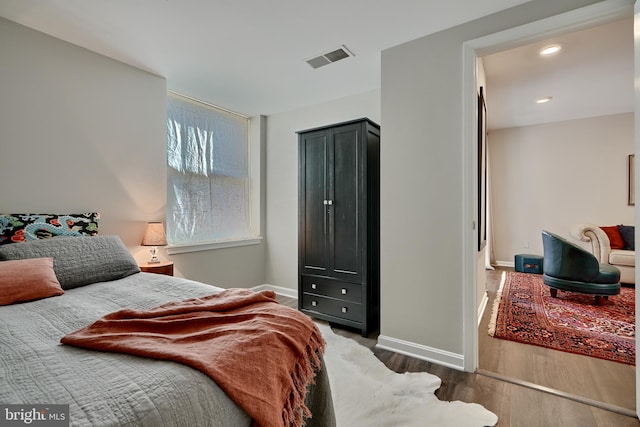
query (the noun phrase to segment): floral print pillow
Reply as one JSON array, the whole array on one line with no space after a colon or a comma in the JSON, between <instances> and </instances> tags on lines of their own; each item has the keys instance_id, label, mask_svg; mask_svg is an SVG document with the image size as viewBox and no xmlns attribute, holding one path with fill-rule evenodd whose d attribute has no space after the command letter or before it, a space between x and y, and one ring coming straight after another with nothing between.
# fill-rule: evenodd
<instances>
[{"instance_id":1,"label":"floral print pillow","mask_svg":"<svg viewBox=\"0 0 640 427\"><path fill-rule=\"evenodd\" d=\"M81 214L67 214L63 215L53 214L0 214L0 245L59 236L94 236L98 234L98 221L100 217L100 213L85 213Z\"/></svg>"}]
</instances>

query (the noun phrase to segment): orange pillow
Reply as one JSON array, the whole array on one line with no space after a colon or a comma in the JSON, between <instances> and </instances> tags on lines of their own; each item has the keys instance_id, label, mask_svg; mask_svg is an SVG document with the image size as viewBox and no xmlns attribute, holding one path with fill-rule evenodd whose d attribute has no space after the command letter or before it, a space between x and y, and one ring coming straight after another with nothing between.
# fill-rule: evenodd
<instances>
[{"instance_id":1,"label":"orange pillow","mask_svg":"<svg viewBox=\"0 0 640 427\"><path fill-rule=\"evenodd\" d=\"M617 226L606 226L604 227L600 227L607 235L610 241L610 245L611 249L624 249L624 242Z\"/></svg>"},{"instance_id":2,"label":"orange pillow","mask_svg":"<svg viewBox=\"0 0 640 427\"><path fill-rule=\"evenodd\" d=\"M0 261L0 305L8 305L13 303L30 301L63 294L64 293L56 276L53 266L53 258L37 258L17 260Z\"/></svg>"}]
</instances>

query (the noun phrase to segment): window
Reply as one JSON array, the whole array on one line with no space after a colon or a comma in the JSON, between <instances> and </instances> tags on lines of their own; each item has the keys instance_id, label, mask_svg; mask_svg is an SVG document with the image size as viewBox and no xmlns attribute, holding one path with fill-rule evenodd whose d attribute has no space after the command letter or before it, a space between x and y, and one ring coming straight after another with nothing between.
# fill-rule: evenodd
<instances>
[{"instance_id":1,"label":"window","mask_svg":"<svg viewBox=\"0 0 640 427\"><path fill-rule=\"evenodd\" d=\"M167 238L170 246L199 245L213 242L242 240L258 237L251 227L249 163L249 119L181 96L169 94L167 112Z\"/></svg>"}]
</instances>

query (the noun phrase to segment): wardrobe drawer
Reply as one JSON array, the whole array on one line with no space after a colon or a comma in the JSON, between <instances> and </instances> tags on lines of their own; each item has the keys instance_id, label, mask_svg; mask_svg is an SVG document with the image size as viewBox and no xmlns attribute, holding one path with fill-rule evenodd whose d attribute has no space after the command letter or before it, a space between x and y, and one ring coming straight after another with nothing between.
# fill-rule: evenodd
<instances>
[{"instance_id":1,"label":"wardrobe drawer","mask_svg":"<svg viewBox=\"0 0 640 427\"><path fill-rule=\"evenodd\" d=\"M362 303L362 285L344 282L313 276L306 276L302 275L302 287L304 293L310 293L348 301L358 303Z\"/></svg>"},{"instance_id":2,"label":"wardrobe drawer","mask_svg":"<svg viewBox=\"0 0 640 427\"><path fill-rule=\"evenodd\" d=\"M346 319L358 322L362 322L362 308L361 304L342 300L325 297L317 295L304 293L302 296L302 309L307 311L320 313L332 316Z\"/></svg>"}]
</instances>

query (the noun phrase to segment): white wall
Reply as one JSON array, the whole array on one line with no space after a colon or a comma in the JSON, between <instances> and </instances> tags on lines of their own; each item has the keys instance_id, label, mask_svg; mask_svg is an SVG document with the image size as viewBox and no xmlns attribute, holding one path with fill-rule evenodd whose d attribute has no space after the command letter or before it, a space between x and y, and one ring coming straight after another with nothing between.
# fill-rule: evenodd
<instances>
[{"instance_id":1,"label":"white wall","mask_svg":"<svg viewBox=\"0 0 640 427\"><path fill-rule=\"evenodd\" d=\"M0 184L0 213L70 213L96 211L101 213L100 234L118 234L138 260L145 261L149 256L147 248L139 246L147 220L164 220L166 200L166 106L167 84L165 79L0 18ZM264 280L264 245L251 246L168 256L161 250L161 258L175 260L175 274L226 287L248 287L262 284ZM260 133L253 125L251 133Z\"/></svg>"},{"instance_id":2,"label":"white wall","mask_svg":"<svg viewBox=\"0 0 640 427\"><path fill-rule=\"evenodd\" d=\"M297 110L268 116L267 121L267 189L266 239L267 243L266 256L266 283L287 288L297 289L298 253L298 140L296 132L315 127L366 117L381 125L381 145L385 145L384 136L384 127L380 121L380 91L377 90L344 98L331 102Z\"/></svg>"},{"instance_id":3,"label":"white wall","mask_svg":"<svg viewBox=\"0 0 640 427\"><path fill-rule=\"evenodd\" d=\"M448 359L459 366L463 364L463 343L466 333L463 329L463 287L463 266L461 260L464 242L473 231L470 224L463 224L462 220L473 201L463 199L463 178L469 174L463 168L462 48L465 41L521 25L593 2L573 0L569 1L535 0L505 11L382 51L382 85L381 100L384 142L381 147L381 334L398 342L410 343L416 351L423 351L435 359Z\"/></svg>"},{"instance_id":4,"label":"white wall","mask_svg":"<svg viewBox=\"0 0 640 427\"><path fill-rule=\"evenodd\" d=\"M67 213L97 211L101 213L100 230L101 234L118 234L129 247L140 243L146 221L164 219L165 198L166 132L165 118L166 80L62 41L0 18L0 54L2 61L0 76L0 145L0 180L3 184L0 212Z\"/></svg>"},{"instance_id":5,"label":"white wall","mask_svg":"<svg viewBox=\"0 0 640 427\"><path fill-rule=\"evenodd\" d=\"M533 126L496 130L490 133L491 164L494 218L494 248L497 262L503 264L513 263L515 253L543 254L541 230L545 229L561 235L580 244L569 235L569 228L573 223L589 222L601 225L634 224L634 207L627 204L628 187L627 164L628 155L634 153L634 113L629 113Z\"/></svg>"}]
</instances>

